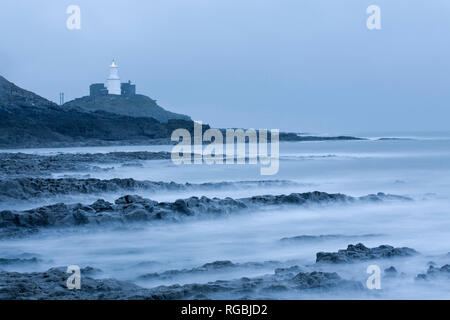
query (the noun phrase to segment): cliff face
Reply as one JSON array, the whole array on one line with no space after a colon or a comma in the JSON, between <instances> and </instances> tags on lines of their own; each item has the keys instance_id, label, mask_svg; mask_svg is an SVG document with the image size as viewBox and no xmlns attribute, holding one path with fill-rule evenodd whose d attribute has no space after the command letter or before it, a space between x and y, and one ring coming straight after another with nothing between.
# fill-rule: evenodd
<instances>
[{"instance_id":1,"label":"cliff face","mask_svg":"<svg viewBox=\"0 0 450 320\"><path fill-rule=\"evenodd\" d=\"M3 111L14 112L25 108L32 108L45 109L54 107L58 106L54 103L29 91L23 89L6 80L4 77L0 76L0 110Z\"/></svg>"},{"instance_id":2,"label":"cliff face","mask_svg":"<svg viewBox=\"0 0 450 320\"><path fill-rule=\"evenodd\" d=\"M189 120L177 119L169 119L166 123L162 123L153 118L143 117L133 117L98 111L87 111L81 108L63 108L31 92L22 89L0 76L0 148L32 147L82 145L98 145L116 143L131 143L135 142L144 143L151 143L156 139L168 140L172 132L175 128L185 128L192 130L193 122Z\"/></svg>"},{"instance_id":3,"label":"cliff face","mask_svg":"<svg viewBox=\"0 0 450 320\"><path fill-rule=\"evenodd\" d=\"M171 119L191 120L190 116L169 112L158 105L155 100L143 95L137 95L133 97L126 97L118 95L106 95L108 96L92 97L88 96L76 99L66 103L62 106L67 109L74 108L79 108L88 111L103 111L111 113L134 117L150 117L166 124Z\"/></svg>"}]
</instances>

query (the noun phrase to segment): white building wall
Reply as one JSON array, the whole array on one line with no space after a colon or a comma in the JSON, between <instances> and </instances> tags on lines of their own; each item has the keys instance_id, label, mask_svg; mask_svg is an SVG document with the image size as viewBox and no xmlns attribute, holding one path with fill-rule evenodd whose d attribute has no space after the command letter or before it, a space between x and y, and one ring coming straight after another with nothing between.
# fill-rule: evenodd
<instances>
[{"instance_id":1,"label":"white building wall","mask_svg":"<svg viewBox=\"0 0 450 320\"><path fill-rule=\"evenodd\" d=\"M120 95L121 93L121 84L120 79L108 79L107 81L107 85L108 93L111 94Z\"/></svg>"}]
</instances>

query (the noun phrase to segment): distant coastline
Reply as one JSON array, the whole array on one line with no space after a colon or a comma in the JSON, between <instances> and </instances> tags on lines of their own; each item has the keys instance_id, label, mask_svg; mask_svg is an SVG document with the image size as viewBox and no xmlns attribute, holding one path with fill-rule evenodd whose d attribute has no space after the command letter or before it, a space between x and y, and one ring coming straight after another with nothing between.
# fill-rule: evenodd
<instances>
[{"instance_id":1,"label":"distant coastline","mask_svg":"<svg viewBox=\"0 0 450 320\"><path fill-rule=\"evenodd\" d=\"M139 95L132 99L119 96L109 95L95 99L88 97L79 98L60 106L34 93L21 88L17 86L0 76L0 115L2 122L0 129L0 149L102 146L133 145L162 145L173 144L170 138L173 131L182 128L192 132L194 123L189 116L172 113L157 105L155 101L145 96ZM302 142L315 141L365 140L362 138L347 136L316 136L285 132L280 132L280 141ZM211 127L205 123L202 130L206 130ZM108 104L113 105L108 110Z\"/></svg>"}]
</instances>

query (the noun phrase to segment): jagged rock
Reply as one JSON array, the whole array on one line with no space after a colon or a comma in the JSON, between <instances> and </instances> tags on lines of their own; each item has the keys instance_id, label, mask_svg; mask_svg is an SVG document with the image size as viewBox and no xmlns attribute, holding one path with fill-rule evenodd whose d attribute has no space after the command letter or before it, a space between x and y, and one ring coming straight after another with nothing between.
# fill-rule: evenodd
<instances>
[{"instance_id":1,"label":"jagged rock","mask_svg":"<svg viewBox=\"0 0 450 320\"><path fill-rule=\"evenodd\" d=\"M343 280L337 273L333 273L317 272L316 271L309 273L300 273L295 276L292 280L295 284L297 289L327 289L331 288L350 289L362 289L361 283L353 281Z\"/></svg>"},{"instance_id":2,"label":"jagged rock","mask_svg":"<svg viewBox=\"0 0 450 320\"><path fill-rule=\"evenodd\" d=\"M360 200L375 201L375 202L384 201L396 201L400 200L407 201L412 201L412 199L408 197L396 195L387 194L380 192L376 194L372 194L365 196L361 197Z\"/></svg>"},{"instance_id":3,"label":"jagged rock","mask_svg":"<svg viewBox=\"0 0 450 320\"><path fill-rule=\"evenodd\" d=\"M207 263L200 267L202 269L208 270L215 269L219 269L233 267L234 265L231 261L227 260L223 261L216 261L211 263Z\"/></svg>"},{"instance_id":4,"label":"jagged rock","mask_svg":"<svg viewBox=\"0 0 450 320\"><path fill-rule=\"evenodd\" d=\"M337 290L354 290L358 291L364 289L360 282L348 280L344 280L335 273L312 272L310 273L300 273L292 277L287 278L276 275L270 275L254 278L244 278L226 281L217 281L204 284L190 284L182 286L178 285L168 286L162 286L152 289L152 297L158 299L163 299L167 298L174 299L194 299L199 296L211 298L219 298L225 295L234 299L244 299L249 296L264 297L274 291L279 292L285 291L300 292L305 292Z\"/></svg>"},{"instance_id":5,"label":"jagged rock","mask_svg":"<svg viewBox=\"0 0 450 320\"><path fill-rule=\"evenodd\" d=\"M395 248L391 246L387 245L382 245L378 247L374 248L369 248L365 247L362 243L360 243L356 245L348 245L349 248L340 250L334 253L326 252L320 252L316 254L316 263L348 263L356 261L360 261L378 259L397 257L402 257L411 256L418 253L413 249L405 247L401 248Z\"/></svg>"},{"instance_id":6,"label":"jagged rock","mask_svg":"<svg viewBox=\"0 0 450 320\"><path fill-rule=\"evenodd\" d=\"M116 200L115 199L115 204L118 205L137 204L154 203L158 203L141 197L136 195L127 195L122 197L121 197Z\"/></svg>"},{"instance_id":7,"label":"jagged rock","mask_svg":"<svg viewBox=\"0 0 450 320\"><path fill-rule=\"evenodd\" d=\"M275 270L275 274L279 276L283 276L292 277L297 274L304 272L303 268L299 266L296 265L294 266L282 268L276 268Z\"/></svg>"},{"instance_id":8,"label":"jagged rock","mask_svg":"<svg viewBox=\"0 0 450 320\"><path fill-rule=\"evenodd\" d=\"M216 261L211 263L207 263L199 267L194 268L190 269L174 270L170 270L159 273L150 273L140 276L139 279L170 279L176 276L183 275L190 275L198 273L203 273L207 272L233 268L238 267L238 264L235 264L230 261Z\"/></svg>"},{"instance_id":9,"label":"jagged rock","mask_svg":"<svg viewBox=\"0 0 450 320\"><path fill-rule=\"evenodd\" d=\"M434 267L438 265L433 261L429 261L427 264L427 266L434 266Z\"/></svg>"},{"instance_id":10,"label":"jagged rock","mask_svg":"<svg viewBox=\"0 0 450 320\"><path fill-rule=\"evenodd\" d=\"M81 269L81 290L68 290L66 282L70 275L65 272L65 268L52 268L45 272L24 273L10 272L0 272L0 300L44 299L49 300L78 300L87 299L91 300L108 299L150 299L150 294L149 290L141 288L131 283L112 279L104 279L98 280L85 276L93 273L95 269L89 267Z\"/></svg>"},{"instance_id":11,"label":"jagged rock","mask_svg":"<svg viewBox=\"0 0 450 320\"><path fill-rule=\"evenodd\" d=\"M122 223L126 221L173 220L177 221L190 216L204 216L211 217L240 212L244 210L258 210L261 206L302 205L340 202L341 203L361 201L368 201L339 194L330 194L318 191L305 193L295 193L288 195L279 195L275 196L269 195L237 199L227 198L223 199L202 197L193 197L186 199L180 199L173 202L158 202L135 195L128 195L118 198L113 205L103 200L98 200L90 205L60 203L20 212L12 211L0 211L0 234L10 234L10 230L5 230L12 227L31 228L57 226L76 226L90 224L102 224L114 222ZM377 251L389 252L389 247L381 248ZM393 254L399 254L394 249Z\"/></svg>"},{"instance_id":12,"label":"jagged rock","mask_svg":"<svg viewBox=\"0 0 450 320\"><path fill-rule=\"evenodd\" d=\"M434 265L430 265L426 273L427 274L418 274L416 278L416 280L423 280L444 279L450 279L450 265L448 264L438 268L440 267L435 267Z\"/></svg>"},{"instance_id":13,"label":"jagged rock","mask_svg":"<svg viewBox=\"0 0 450 320\"><path fill-rule=\"evenodd\" d=\"M77 299L97 300L102 299L157 299L161 300L174 299L213 299L225 294L236 299L244 299L251 293L262 298L272 291L281 291L308 292L318 290L324 291L335 290L363 290L362 284L356 281L344 280L335 273L314 272L308 273L301 273L289 278L281 277L276 274L253 278L244 278L232 280L211 282L206 284L194 284L162 286L151 289L145 289L128 282L111 279L94 279L90 277L97 271L92 268L88 267L81 269L81 290L69 290L66 285L69 274L65 273L65 268L52 268L45 272L24 273L10 272L0 272L0 299L62 299L66 300Z\"/></svg>"},{"instance_id":14,"label":"jagged rock","mask_svg":"<svg viewBox=\"0 0 450 320\"><path fill-rule=\"evenodd\" d=\"M384 270L384 273L385 277L394 277L398 275L398 272L394 266L392 266Z\"/></svg>"},{"instance_id":15,"label":"jagged rock","mask_svg":"<svg viewBox=\"0 0 450 320\"><path fill-rule=\"evenodd\" d=\"M281 263L272 261L260 262L233 263L233 262L227 260L223 261L216 261L209 263L207 263L201 266L190 269L172 270L168 270L163 272L157 273L158 272L144 274L137 278L141 280L160 279L174 279L180 276L190 276L196 274L202 274L210 272L224 272L240 268L248 268L255 269L272 267L281 265L279 264Z\"/></svg>"},{"instance_id":16,"label":"jagged rock","mask_svg":"<svg viewBox=\"0 0 450 320\"><path fill-rule=\"evenodd\" d=\"M139 181L130 178L126 179L116 179L103 180L91 178L86 179L64 178L55 179L49 178L35 178L23 177L4 180L0 180L0 201L24 200L28 200L32 198L41 198L62 195L93 194L144 190L148 192L175 191L196 191L228 189L244 189L252 187L256 188L277 187L287 187L302 186L302 184L289 181L281 180L246 181L228 182L222 182L195 184L188 183L182 184L171 182Z\"/></svg>"},{"instance_id":17,"label":"jagged rock","mask_svg":"<svg viewBox=\"0 0 450 320\"><path fill-rule=\"evenodd\" d=\"M92 208L98 213L99 213L103 211L112 211L113 209L113 204L109 202L102 199L99 199L91 205Z\"/></svg>"}]
</instances>

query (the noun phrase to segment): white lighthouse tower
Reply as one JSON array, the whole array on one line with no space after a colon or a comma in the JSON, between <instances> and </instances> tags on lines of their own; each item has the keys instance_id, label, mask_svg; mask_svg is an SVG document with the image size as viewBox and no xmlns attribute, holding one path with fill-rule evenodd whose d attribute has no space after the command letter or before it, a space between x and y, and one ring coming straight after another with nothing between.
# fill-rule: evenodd
<instances>
[{"instance_id":1,"label":"white lighthouse tower","mask_svg":"<svg viewBox=\"0 0 450 320\"><path fill-rule=\"evenodd\" d=\"M114 60L113 60L110 66L110 74L108 79L107 80L107 84L108 94L121 95L121 84L119 75L118 70L118 66L115 62Z\"/></svg>"}]
</instances>

